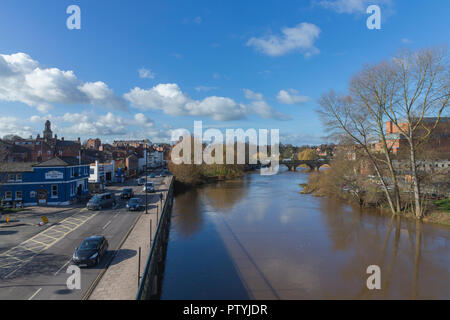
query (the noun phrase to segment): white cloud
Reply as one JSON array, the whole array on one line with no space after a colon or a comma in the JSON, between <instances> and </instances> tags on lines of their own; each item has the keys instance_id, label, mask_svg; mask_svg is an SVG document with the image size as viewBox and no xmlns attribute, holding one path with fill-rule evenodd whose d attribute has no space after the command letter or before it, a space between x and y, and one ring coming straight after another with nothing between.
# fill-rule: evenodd
<instances>
[{"instance_id":1,"label":"white cloud","mask_svg":"<svg viewBox=\"0 0 450 320\"><path fill-rule=\"evenodd\" d=\"M301 104L306 102L310 100L310 98L306 96L301 96L299 95L297 90L291 89L287 89L289 90L282 90L278 93L277 98L280 103L293 105L294 104Z\"/></svg>"},{"instance_id":2,"label":"white cloud","mask_svg":"<svg viewBox=\"0 0 450 320\"><path fill-rule=\"evenodd\" d=\"M197 18L196 16L193 20L193 22L197 24L201 24L202 23L202 19L199 15Z\"/></svg>"},{"instance_id":3,"label":"white cloud","mask_svg":"<svg viewBox=\"0 0 450 320\"><path fill-rule=\"evenodd\" d=\"M23 125L19 119L15 117L8 117L10 116L4 117L0 116L0 137L11 134L21 136L19 137L27 138L34 133L34 131L31 127Z\"/></svg>"},{"instance_id":4,"label":"white cloud","mask_svg":"<svg viewBox=\"0 0 450 320\"><path fill-rule=\"evenodd\" d=\"M314 43L317 39L321 31L316 25L303 22L292 28L285 28L281 29L282 35L270 35L265 37L257 38L254 37L248 40L247 46L251 46L263 53L270 56L281 56L294 51L300 52L307 57L319 53L319 50L314 45Z\"/></svg>"},{"instance_id":5,"label":"white cloud","mask_svg":"<svg viewBox=\"0 0 450 320\"><path fill-rule=\"evenodd\" d=\"M243 89L245 97L248 99L255 100L263 100L263 95L260 93L256 93L251 90L247 89Z\"/></svg>"},{"instance_id":6,"label":"white cloud","mask_svg":"<svg viewBox=\"0 0 450 320\"><path fill-rule=\"evenodd\" d=\"M195 116L205 116L216 120L224 121L245 118L245 108L229 98L217 97L208 97L200 101L192 99L184 93L181 90L177 84L159 84L156 86L147 90L136 87L123 96L134 106L142 110L147 110L152 109L161 110L167 114L177 116L184 116L188 115Z\"/></svg>"},{"instance_id":7,"label":"white cloud","mask_svg":"<svg viewBox=\"0 0 450 320\"><path fill-rule=\"evenodd\" d=\"M221 121L226 121L237 120L246 118L250 114L255 114L265 118L272 118L280 120L290 119L289 117L278 112L268 105L264 100L262 94L253 92L247 89L243 89L247 99L254 100L251 104L247 105L235 102L232 98L212 96L207 97L202 100L195 100L183 93L177 84L160 84L149 89L143 89L136 87L124 96L133 106L141 110L161 110L166 114L176 116L193 116L208 117L214 120Z\"/></svg>"},{"instance_id":8,"label":"white cloud","mask_svg":"<svg viewBox=\"0 0 450 320\"><path fill-rule=\"evenodd\" d=\"M139 76L140 78L147 79L154 79L156 75L150 69L142 68L138 70Z\"/></svg>"},{"instance_id":9,"label":"white cloud","mask_svg":"<svg viewBox=\"0 0 450 320\"><path fill-rule=\"evenodd\" d=\"M103 106L118 110L126 110L127 108L124 100L113 93L104 82L83 82L77 79L73 71L65 71L55 68L46 68L40 67L39 63L23 52L10 55L6 55L0 54L0 100L9 101L21 102L37 108L42 113L48 112L53 106L53 104L89 104L97 106Z\"/></svg>"},{"instance_id":10,"label":"white cloud","mask_svg":"<svg viewBox=\"0 0 450 320\"><path fill-rule=\"evenodd\" d=\"M140 126L148 128L153 127L154 123L154 121L150 119L149 119L142 113L138 113L134 115L134 118L135 120Z\"/></svg>"},{"instance_id":11,"label":"white cloud","mask_svg":"<svg viewBox=\"0 0 450 320\"><path fill-rule=\"evenodd\" d=\"M314 2L324 8L332 10L338 13L356 14L365 14L368 6L374 4L381 5L385 5L386 7L390 7L392 3L392 0L320 0Z\"/></svg>"},{"instance_id":12,"label":"white cloud","mask_svg":"<svg viewBox=\"0 0 450 320\"><path fill-rule=\"evenodd\" d=\"M108 114L98 116L91 113L67 113L59 119L60 120L74 124L68 127L61 127L60 130L63 134L75 135L98 136L125 135L128 131L127 127L129 123L119 116L117 116L110 112L106 113Z\"/></svg>"},{"instance_id":13,"label":"white cloud","mask_svg":"<svg viewBox=\"0 0 450 320\"><path fill-rule=\"evenodd\" d=\"M292 118L288 115L286 115L277 111L268 104L264 99L263 94L254 92L248 89L244 89L244 94L247 99L253 100L247 107L249 113L253 113L267 119L289 120Z\"/></svg>"},{"instance_id":14,"label":"white cloud","mask_svg":"<svg viewBox=\"0 0 450 320\"><path fill-rule=\"evenodd\" d=\"M206 92L214 90L217 90L218 88L219 87L215 87L201 86L197 86L195 89L196 91L201 92Z\"/></svg>"}]
</instances>

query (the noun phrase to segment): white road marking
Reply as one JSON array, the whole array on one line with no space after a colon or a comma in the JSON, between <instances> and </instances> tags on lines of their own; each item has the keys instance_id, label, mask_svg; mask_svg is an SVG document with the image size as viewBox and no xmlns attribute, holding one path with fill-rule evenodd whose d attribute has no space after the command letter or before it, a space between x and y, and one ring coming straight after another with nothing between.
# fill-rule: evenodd
<instances>
[{"instance_id":1,"label":"white road marking","mask_svg":"<svg viewBox=\"0 0 450 320\"><path fill-rule=\"evenodd\" d=\"M18 270L20 269L18 268L14 270L5 276L5 280L6 279L8 278Z\"/></svg>"},{"instance_id":2,"label":"white road marking","mask_svg":"<svg viewBox=\"0 0 450 320\"><path fill-rule=\"evenodd\" d=\"M96 213L91 215L86 219L77 224L73 222L70 222L70 217L62 220L59 225L55 225L47 229L36 235L31 238L24 241L20 244L8 250L0 255L0 262L4 262L1 260L8 258L13 258L18 260L17 268L7 275L6 274L5 279L9 277L22 267L26 265L37 255L51 247L70 233L97 215ZM42 245L42 247L36 250L28 250L35 253L24 259L20 259L19 256L22 249L29 243L37 243ZM46 233L52 233L53 230L60 234L57 238L51 237ZM65 227L66 231L59 231L60 227ZM46 241L47 239L48 243L42 242L37 240L37 239Z\"/></svg>"},{"instance_id":3,"label":"white road marking","mask_svg":"<svg viewBox=\"0 0 450 320\"><path fill-rule=\"evenodd\" d=\"M42 289L43 288L39 288L28 300L32 300Z\"/></svg>"},{"instance_id":4,"label":"white road marking","mask_svg":"<svg viewBox=\"0 0 450 320\"><path fill-rule=\"evenodd\" d=\"M70 260L68 261L54 274L55 276L64 268L73 260Z\"/></svg>"},{"instance_id":5,"label":"white road marking","mask_svg":"<svg viewBox=\"0 0 450 320\"><path fill-rule=\"evenodd\" d=\"M107 227L112 221L113 220L109 220L107 224L103 227L103 230L107 228Z\"/></svg>"}]
</instances>

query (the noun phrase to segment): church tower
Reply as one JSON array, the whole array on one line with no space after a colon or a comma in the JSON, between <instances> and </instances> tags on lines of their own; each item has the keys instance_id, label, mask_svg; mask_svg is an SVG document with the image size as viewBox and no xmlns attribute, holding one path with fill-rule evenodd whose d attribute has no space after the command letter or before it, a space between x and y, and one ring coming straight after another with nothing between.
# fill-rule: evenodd
<instances>
[{"instance_id":1,"label":"church tower","mask_svg":"<svg viewBox=\"0 0 450 320\"><path fill-rule=\"evenodd\" d=\"M45 130L43 132L43 138L48 140L52 139L53 136L51 128L51 124L49 120L48 119L45 123Z\"/></svg>"}]
</instances>

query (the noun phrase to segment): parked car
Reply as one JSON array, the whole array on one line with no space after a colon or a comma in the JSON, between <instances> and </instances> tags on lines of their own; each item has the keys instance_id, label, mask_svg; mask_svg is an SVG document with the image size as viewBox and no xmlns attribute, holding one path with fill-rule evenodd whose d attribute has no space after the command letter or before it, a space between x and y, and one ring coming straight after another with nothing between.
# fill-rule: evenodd
<instances>
[{"instance_id":1,"label":"parked car","mask_svg":"<svg viewBox=\"0 0 450 320\"><path fill-rule=\"evenodd\" d=\"M91 266L98 265L102 257L106 254L108 247L108 242L104 236L98 235L100 236L92 236L85 239L81 244L75 251L72 258L73 263L81 267L85 266L86 267Z\"/></svg>"},{"instance_id":2,"label":"parked car","mask_svg":"<svg viewBox=\"0 0 450 320\"><path fill-rule=\"evenodd\" d=\"M140 203L140 199L138 198L130 198L126 206L126 208L130 211L136 211L140 210L141 205Z\"/></svg>"},{"instance_id":3,"label":"parked car","mask_svg":"<svg viewBox=\"0 0 450 320\"><path fill-rule=\"evenodd\" d=\"M148 182L144 185L143 192L148 192L152 193L155 192L154 186L152 182Z\"/></svg>"},{"instance_id":4,"label":"parked car","mask_svg":"<svg viewBox=\"0 0 450 320\"><path fill-rule=\"evenodd\" d=\"M134 195L133 189L131 188L126 188L122 190L121 195L120 194L121 199L129 199L133 197Z\"/></svg>"},{"instance_id":5,"label":"parked car","mask_svg":"<svg viewBox=\"0 0 450 320\"><path fill-rule=\"evenodd\" d=\"M87 209L92 210L100 210L107 207L111 207L115 206L116 202L115 197L113 193L105 193L97 195L96 195L90 199L88 203L87 204Z\"/></svg>"},{"instance_id":6,"label":"parked car","mask_svg":"<svg viewBox=\"0 0 450 320\"><path fill-rule=\"evenodd\" d=\"M154 173L150 173L148 177L151 178L155 178L155 174Z\"/></svg>"},{"instance_id":7,"label":"parked car","mask_svg":"<svg viewBox=\"0 0 450 320\"><path fill-rule=\"evenodd\" d=\"M142 177L138 179L137 182L138 185L144 185L146 181L145 177Z\"/></svg>"}]
</instances>

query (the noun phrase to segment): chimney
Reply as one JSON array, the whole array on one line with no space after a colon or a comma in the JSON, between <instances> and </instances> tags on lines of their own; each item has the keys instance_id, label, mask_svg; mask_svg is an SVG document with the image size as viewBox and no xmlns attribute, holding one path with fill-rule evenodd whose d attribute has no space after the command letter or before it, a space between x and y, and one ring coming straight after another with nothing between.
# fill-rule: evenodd
<instances>
[{"instance_id":1,"label":"chimney","mask_svg":"<svg viewBox=\"0 0 450 320\"><path fill-rule=\"evenodd\" d=\"M78 142L79 144L80 142L80 138L79 136L77 140Z\"/></svg>"},{"instance_id":2,"label":"chimney","mask_svg":"<svg viewBox=\"0 0 450 320\"><path fill-rule=\"evenodd\" d=\"M64 137L62 137L61 140L64 141Z\"/></svg>"}]
</instances>

